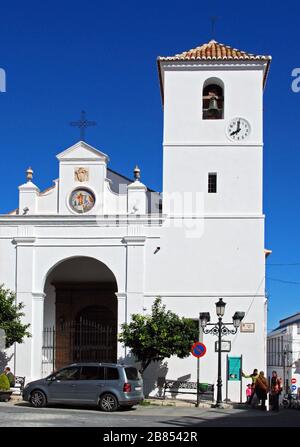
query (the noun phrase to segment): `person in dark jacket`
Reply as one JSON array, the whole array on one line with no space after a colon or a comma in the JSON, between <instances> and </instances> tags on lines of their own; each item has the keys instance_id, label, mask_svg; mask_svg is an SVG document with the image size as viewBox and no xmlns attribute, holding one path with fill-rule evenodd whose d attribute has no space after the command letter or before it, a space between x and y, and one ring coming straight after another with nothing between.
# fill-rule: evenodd
<instances>
[{"instance_id":1,"label":"person in dark jacket","mask_svg":"<svg viewBox=\"0 0 300 447\"><path fill-rule=\"evenodd\" d=\"M259 375L256 380L255 383L255 392L258 398L261 403L260 409L263 411L266 411L266 407L265 403L267 399L267 394L269 390L269 388L267 380L264 375L264 371L260 371Z\"/></svg>"},{"instance_id":2,"label":"person in dark jacket","mask_svg":"<svg viewBox=\"0 0 300 447\"><path fill-rule=\"evenodd\" d=\"M281 393L282 389L281 386L281 382L278 376L276 371L272 371L271 386L271 397L272 411L279 411L279 397Z\"/></svg>"}]
</instances>

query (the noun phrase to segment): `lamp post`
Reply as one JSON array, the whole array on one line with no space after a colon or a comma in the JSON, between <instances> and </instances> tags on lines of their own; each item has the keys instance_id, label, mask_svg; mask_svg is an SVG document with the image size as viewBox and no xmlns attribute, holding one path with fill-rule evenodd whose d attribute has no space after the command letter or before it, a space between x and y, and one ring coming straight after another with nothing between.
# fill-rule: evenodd
<instances>
[{"instance_id":1,"label":"lamp post","mask_svg":"<svg viewBox=\"0 0 300 447\"><path fill-rule=\"evenodd\" d=\"M294 352L288 349L288 345L285 345L283 350L282 352L282 356L283 374L283 389L286 394L287 392L287 381L288 383L286 376L289 376L289 374L286 374L288 370L286 369L290 366L288 361L289 359L289 354L291 354Z\"/></svg>"},{"instance_id":2,"label":"lamp post","mask_svg":"<svg viewBox=\"0 0 300 447\"><path fill-rule=\"evenodd\" d=\"M233 322L231 323L223 323L223 316L224 316L226 304L221 297L216 304L216 312L218 319L218 323L210 323L210 315L208 312L200 313L199 317L202 330L204 334L212 334L218 336L218 368L217 391L217 396L216 407L222 407L222 371L221 367L222 337L229 334L236 334L241 322L244 317L245 313L243 312L235 312L232 318ZM206 330L206 326L213 326L210 330L208 327ZM227 326L233 326L232 329Z\"/></svg>"}]
</instances>

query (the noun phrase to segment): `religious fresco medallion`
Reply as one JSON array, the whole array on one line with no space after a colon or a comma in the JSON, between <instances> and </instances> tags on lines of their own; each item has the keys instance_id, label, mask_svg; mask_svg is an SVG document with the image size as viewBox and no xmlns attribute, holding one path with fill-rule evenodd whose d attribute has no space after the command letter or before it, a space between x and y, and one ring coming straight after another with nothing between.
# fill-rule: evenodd
<instances>
[{"instance_id":1,"label":"religious fresco medallion","mask_svg":"<svg viewBox=\"0 0 300 447\"><path fill-rule=\"evenodd\" d=\"M95 197L94 195L90 190L81 188L83 189L77 189L72 192L70 198L70 205L72 209L78 213L85 213L91 210L93 207L95 203Z\"/></svg>"}]
</instances>

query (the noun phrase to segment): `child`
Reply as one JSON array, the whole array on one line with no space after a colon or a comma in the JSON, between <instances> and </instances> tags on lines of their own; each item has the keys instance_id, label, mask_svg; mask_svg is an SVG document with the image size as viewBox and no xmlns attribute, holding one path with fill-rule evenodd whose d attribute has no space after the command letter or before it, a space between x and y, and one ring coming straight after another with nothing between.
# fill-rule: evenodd
<instances>
[{"instance_id":1,"label":"child","mask_svg":"<svg viewBox=\"0 0 300 447\"><path fill-rule=\"evenodd\" d=\"M250 398L252 394L252 389L251 384L247 384L246 393L247 400L247 404L250 403Z\"/></svg>"}]
</instances>

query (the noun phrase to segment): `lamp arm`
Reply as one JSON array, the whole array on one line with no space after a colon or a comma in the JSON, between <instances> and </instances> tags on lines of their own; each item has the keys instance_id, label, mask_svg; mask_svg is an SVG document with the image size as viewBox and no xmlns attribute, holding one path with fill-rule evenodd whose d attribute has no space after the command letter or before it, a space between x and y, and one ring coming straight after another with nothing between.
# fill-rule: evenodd
<instances>
[{"instance_id":1,"label":"lamp arm","mask_svg":"<svg viewBox=\"0 0 300 447\"><path fill-rule=\"evenodd\" d=\"M232 326L235 325L231 322L227 323L223 323L222 321L222 325L227 325L225 326L232 325ZM218 323L207 323L206 326L214 326Z\"/></svg>"},{"instance_id":2,"label":"lamp arm","mask_svg":"<svg viewBox=\"0 0 300 447\"><path fill-rule=\"evenodd\" d=\"M230 334L234 335L237 333L238 329L237 327L232 328L234 329L230 329L226 326L231 325L232 327L233 323L227 323L229 324L222 323L221 326L221 336L229 335ZM204 334L210 334L218 336L219 334L219 325L218 323L214 324L215 323L210 323L206 325L213 326L211 329L207 329L203 328L202 330Z\"/></svg>"}]
</instances>

